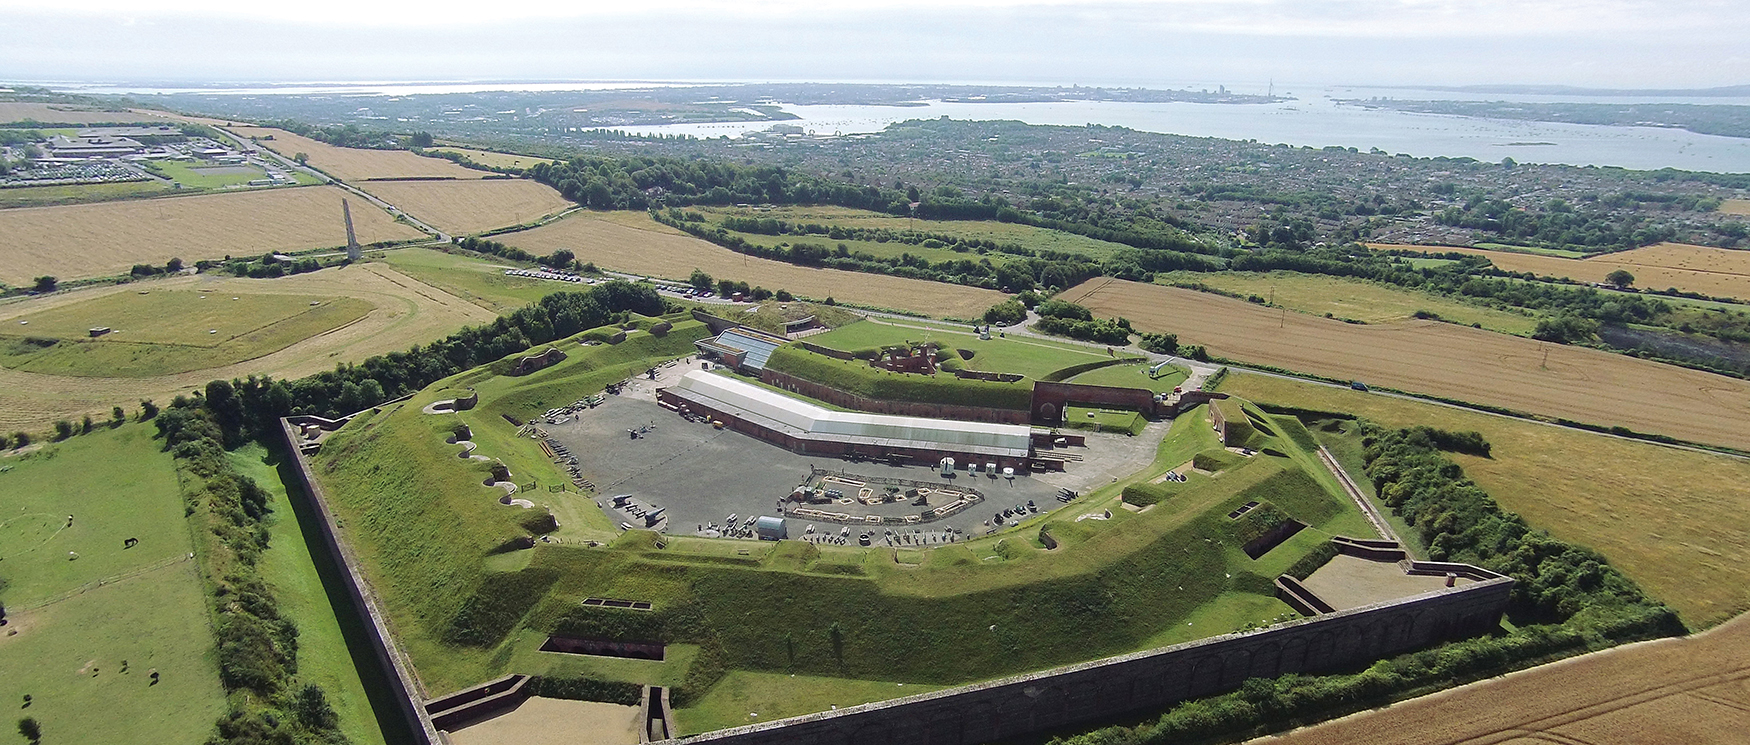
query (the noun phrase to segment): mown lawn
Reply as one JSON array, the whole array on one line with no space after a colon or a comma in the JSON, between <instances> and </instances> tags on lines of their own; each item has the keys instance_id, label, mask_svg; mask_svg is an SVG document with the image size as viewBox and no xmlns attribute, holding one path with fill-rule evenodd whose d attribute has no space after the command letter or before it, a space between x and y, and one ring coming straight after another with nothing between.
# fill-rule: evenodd
<instances>
[{"instance_id":1,"label":"mown lawn","mask_svg":"<svg viewBox=\"0 0 1750 745\"><path fill-rule=\"evenodd\" d=\"M503 274L508 264L457 253L449 253L427 248L408 248L382 252L382 260L400 272L481 306L502 314L536 301L545 295L575 287L565 283Z\"/></svg>"}]
</instances>

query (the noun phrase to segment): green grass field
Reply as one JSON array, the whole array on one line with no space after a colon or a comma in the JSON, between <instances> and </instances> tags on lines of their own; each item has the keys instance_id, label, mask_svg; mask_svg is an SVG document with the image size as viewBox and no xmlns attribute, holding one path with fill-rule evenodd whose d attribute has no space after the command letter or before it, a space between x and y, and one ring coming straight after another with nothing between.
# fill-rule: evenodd
<instances>
[{"instance_id":1,"label":"green grass field","mask_svg":"<svg viewBox=\"0 0 1750 745\"><path fill-rule=\"evenodd\" d=\"M929 325L871 319L847 325L807 339L811 343L843 351L849 351L914 342L933 342L941 344L946 353L952 354L959 349L972 349L976 355L962 364L969 370L1014 373L1038 380L1053 372L1070 366L1113 359L1104 352L1080 346L1027 338L994 337L988 341L979 339L975 334L946 330Z\"/></svg>"},{"instance_id":2,"label":"green grass field","mask_svg":"<svg viewBox=\"0 0 1750 745\"><path fill-rule=\"evenodd\" d=\"M1750 510L1750 462L1737 458L1685 450L1420 401L1253 374L1229 374L1219 390L1254 400L1317 410L1350 412L1387 426L1427 425L1457 431L1478 430L1493 446L1492 457L1452 456L1502 507L1522 515L1532 525L1560 539L1597 550L1650 593L1676 610L1691 628L1711 626L1750 608L1750 528L1737 520L1720 518ZM1354 475L1359 475L1352 452L1346 463Z\"/></svg>"},{"instance_id":3,"label":"green grass field","mask_svg":"<svg viewBox=\"0 0 1750 745\"><path fill-rule=\"evenodd\" d=\"M774 720L938 690L941 686L885 681L854 680L804 675L735 671L728 675L694 706L676 711L676 724L682 733L697 733Z\"/></svg>"},{"instance_id":4,"label":"green grass field","mask_svg":"<svg viewBox=\"0 0 1750 745\"><path fill-rule=\"evenodd\" d=\"M232 463L241 473L254 479L272 495L269 505L272 510L269 550L264 554L260 567L263 578L273 586L280 612L295 622L299 630L297 658L299 679L321 686L339 718L341 732L355 745L382 745L386 741L341 627L341 613L331 601L318 572L297 511L291 505L279 473L267 450L256 443L231 452Z\"/></svg>"},{"instance_id":5,"label":"green grass field","mask_svg":"<svg viewBox=\"0 0 1750 745\"><path fill-rule=\"evenodd\" d=\"M99 430L21 457L0 458L0 506L0 574L8 583L0 593L13 635L0 635L0 696L21 716L40 720L45 742L204 743L226 702L218 680L205 597L195 563L184 559L193 548L172 461L153 438L150 425L130 424L114 430ZM126 538L139 538L138 546L123 548ZM153 669L161 675L158 685L149 684ZM33 697L29 707L18 708L25 695Z\"/></svg>"},{"instance_id":6,"label":"green grass field","mask_svg":"<svg viewBox=\"0 0 1750 745\"><path fill-rule=\"evenodd\" d=\"M1080 254L1096 258L1104 258L1129 247L1065 232L1017 224L992 221L934 221L892 216L882 213L831 206L798 206L755 210L743 208L697 208L713 223L720 222L722 216L769 218L795 223L812 223L831 226L917 232L1017 245L1035 251L1055 251ZM869 250L879 256L894 255L908 251L916 255L930 255L931 259L977 257L971 253L958 253L944 249L932 249L895 242L837 241L823 235L773 237L737 233L750 240L821 243L830 247L845 242L856 250L865 245L892 252L885 254ZM939 258L933 254L938 251L946 255Z\"/></svg>"},{"instance_id":7,"label":"green grass field","mask_svg":"<svg viewBox=\"0 0 1750 745\"><path fill-rule=\"evenodd\" d=\"M533 302L548 294L573 287L565 283L504 275L506 265L457 253L453 254L425 248L409 248L383 252L381 260L400 272L493 311L505 313Z\"/></svg>"},{"instance_id":8,"label":"green grass field","mask_svg":"<svg viewBox=\"0 0 1750 745\"><path fill-rule=\"evenodd\" d=\"M1082 429L1090 429L1102 432L1140 434L1147 422L1139 412L1096 407L1071 405L1065 407L1065 426Z\"/></svg>"},{"instance_id":9,"label":"green grass field","mask_svg":"<svg viewBox=\"0 0 1750 745\"><path fill-rule=\"evenodd\" d=\"M202 292L190 290L152 290L135 292L119 292L22 316L0 329L0 365L29 372L94 377L147 377L210 368L256 358L360 319L376 307L372 303L356 298L296 295ZM94 339L88 337L88 328L109 327L114 331Z\"/></svg>"},{"instance_id":10,"label":"green grass field","mask_svg":"<svg viewBox=\"0 0 1750 745\"><path fill-rule=\"evenodd\" d=\"M232 165L218 166L180 161L169 160L149 163L146 167L156 174L181 184L184 189L215 189L244 186L250 181L267 178L265 170L251 165Z\"/></svg>"},{"instance_id":11,"label":"green grass field","mask_svg":"<svg viewBox=\"0 0 1750 745\"><path fill-rule=\"evenodd\" d=\"M56 205L106 201L166 194L172 191L170 186L153 180L129 182L25 187L0 189L0 208Z\"/></svg>"},{"instance_id":12,"label":"green grass field","mask_svg":"<svg viewBox=\"0 0 1750 745\"><path fill-rule=\"evenodd\" d=\"M1254 273L1196 273L1177 272L1157 276L1157 282L1168 284L1200 283L1226 292L1273 298L1276 305L1294 311L1373 323L1384 323L1409 320L1417 310L1431 311L1448 321L1465 325L1480 324L1482 328L1511 334L1528 335L1535 329L1537 318L1473 305L1425 293L1411 291L1363 280L1286 272Z\"/></svg>"}]
</instances>

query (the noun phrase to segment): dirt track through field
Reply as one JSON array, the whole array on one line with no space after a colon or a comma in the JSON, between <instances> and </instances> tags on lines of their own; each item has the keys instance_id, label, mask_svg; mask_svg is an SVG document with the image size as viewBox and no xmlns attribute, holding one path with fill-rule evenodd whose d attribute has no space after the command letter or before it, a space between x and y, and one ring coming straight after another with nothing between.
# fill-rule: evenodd
<instances>
[{"instance_id":1,"label":"dirt track through field","mask_svg":"<svg viewBox=\"0 0 1750 745\"><path fill-rule=\"evenodd\" d=\"M497 317L492 312L399 273L380 263L368 263L271 280L233 278L204 275L156 281L146 285L153 289L212 287L219 291L359 297L378 306L362 319L253 360L217 368L149 378L99 378L35 374L0 368L0 431L41 430L60 417L76 420L85 413L107 420L110 407L118 405L132 412L144 398L165 406L177 393L188 393L215 379L232 379L260 373L291 380L379 354L434 340L465 326L486 323ZM142 285L125 285L62 293L36 300L0 305L0 324L18 316L111 293L137 291Z\"/></svg>"},{"instance_id":2,"label":"dirt track through field","mask_svg":"<svg viewBox=\"0 0 1750 745\"><path fill-rule=\"evenodd\" d=\"M1538 742L1565 745L1724 745L1746 742L1750 734L1750 616L1741 616L1710 631L1690 637L1647 642L1570 659L1453 689L1274 737L1252 741L1256 745L1531 745Z\"/></svg>"},{"instance_id":3,"label":"dirt track through field","mask_svg":"<svg viewBox=\"0 0 1750 745\"><path fill-rule=\"evenodd\" d=\"M1139 329L1177 333L1182 343L1207 345L1211 353L1226 358L1533 413L1750 450L1750 382L1589 349L1552 344L1433 321L1354 325L1188 290L1097 277L1062 294L1063 299L1084 304L1100 316L1127 316Z\"/></svg>"},{"instance_id":4,"label":"dirt track through field","mask_svg":"<svg viewBox=\"0 0 1750 745\"><path fill-rule=\"evenodd\" d=\"M446 181L392 181L360 182L357 186L424 222L453 235L464 235L528 223L575 206L552 188L534 181L517 179Z\"/></svg>"},{"instance_id":5,"label":"dirt track through field","mask_svg":"<svg viewBox=\"0 0 1750 745\"><path fill-rule=\"evenodd\" d=\"M159 265L174 257L192 265L196 260L344 246L347 239L340 209L345 192L334 186L314 186L127 201L0 210L0 282L27 286L35 276L50 275L65 279L124 274L136 263ZM425 234L395 220L356 196L351 199L353 221L361 243L422 238Z\"/></svg>"},{"instance_id":6,"label":"dirt track through field","mask_svg":"<svg viewBox=\"0 0 1750 745\"><path fill-rule=\"evenodd\" d=\"M696 267L717 278L743 281L772 290L785 289L802 296L818 299L829 297L862 305L920 312L935 316L967 318L980 316L984 310L1007 297L996 291L892 276L803 267L772 260L746 256L690 236L639 228L580 212L537 229L500 236L494 239L542 256L564 247L573 251L580 261L591 262L605 268L684 281Z\"/></svg>"}]
</instances>

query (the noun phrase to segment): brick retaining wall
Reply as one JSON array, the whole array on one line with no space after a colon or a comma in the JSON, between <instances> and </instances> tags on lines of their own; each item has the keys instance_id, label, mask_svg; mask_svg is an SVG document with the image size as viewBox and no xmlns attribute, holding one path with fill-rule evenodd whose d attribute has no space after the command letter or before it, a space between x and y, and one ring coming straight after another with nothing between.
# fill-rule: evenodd
<instances>
[{"instance_id":1,"label":"brick retaining wall","mask_svg":"<svg viewBox=\"0 0 1750 745\"><path fill-rule=\"evenodd\" d=\"M1514 581L1498 576L1484 582L1292 622L1257 631L1228 635L964 687L665 741L677 745L968 745L1036 735L1069 726L1089 724L1236 689L1248 678L1341 670L1438 642L1484 633L1498 626Z\"/></svg>"}]
</instances>

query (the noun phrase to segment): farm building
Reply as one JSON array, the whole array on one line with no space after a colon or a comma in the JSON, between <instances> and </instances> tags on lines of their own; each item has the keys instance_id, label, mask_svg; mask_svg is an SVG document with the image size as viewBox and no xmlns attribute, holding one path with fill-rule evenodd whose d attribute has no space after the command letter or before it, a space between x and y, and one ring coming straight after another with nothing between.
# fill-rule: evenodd
<instances>
[{"instance_id":1,"label":"farm building","mask_svg":"<svg viewBox=\"0 0 1750 745\"><path fill-rule=\"evenodd\" d=\"M657 391L658 403L673 410L704 416L734 430L802 454L936 463L943 458L953 458L960 463L990 463L1024 470L1035 462L1031 446L1032 434L1030 426L834 411L732 378L700 371L687 372L675 385ZM1062 461L1040 459L1041 468L1062 468Z\"/></svg>"},{"instance_id":2,"label":"farm building","mask_svg":"<svg viewBox=\"0 0 1750 745\"><path fill-rule=\"evenodd\" d=\"M778 347L788 343L787 339L753 329L741 327L727 329L714 338L696 341L695 345L703 357L713 358L732 368L755 372L762 370L771 353Z\"/></svg>"}]
</instances>

